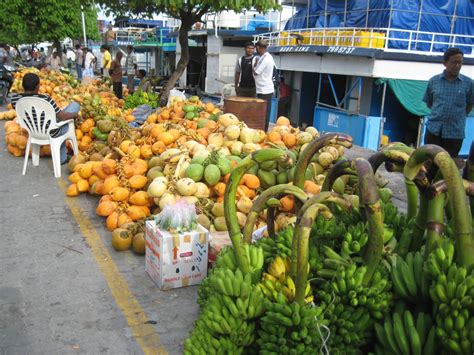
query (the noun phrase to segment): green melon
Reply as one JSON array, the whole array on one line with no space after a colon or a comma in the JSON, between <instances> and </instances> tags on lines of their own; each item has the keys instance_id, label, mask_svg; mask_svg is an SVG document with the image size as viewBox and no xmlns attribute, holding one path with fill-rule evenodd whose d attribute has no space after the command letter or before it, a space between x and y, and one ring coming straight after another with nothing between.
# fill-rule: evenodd
<instances>
[{"instance_id":1,"label":"green melon","mask_svg":"<svg viewBox=\"0 0 474 355\"><path fill-rule=\"evenodd\" d=\"M204 173L204 167L200 164L195 164L193 163L188 166L185 172L185 177L190 178L196 182L200 182L202 178Z\"/></svg>"},{"instance_id":2,"label":"green melon","mask_svg":"<svg viewBox=\"0 0 474 355\"><path fill-rule=\"evenodd\" d=\"M193 105L184 105L183 107L183 111L187 113L192 112L194 112L195 108L195 106Z\"/></svg>"},{"instance_id":3,"label":"green melon","mask_svg":"<svg viewBox=\"0 0 474 355\"><path fill-rule=\"evenodd\" d=\"M220 170L221 174L221 175L225 175L231 172L232 168L232 163L226 158L221 157L221 158L218 159L217 165Z\"/></svg>"},{"instance_id":4,"label":"green melon","mask_svg":"<svg viewBox=\"0 0 474 355\"><path fill-rule=\"evenodd\" d=\"M221 177L221 173L219 167L214 164L210 164L205 168L204 173L204 178L207 184L211 186L215 185L219 181Z\"/></svg>"},{"instance_id":5,"label":"green melon","mask_svg":"<svg viewBox=\"0 0 474 355\"><path fill-rule=\"evenodd\" d=\"M204 156L196 156L192 158L191 163L192 164L198 164L202 165L206 159Z\"/></svg>"},{"instance_id":6,"label":"green melon","mask_svg":"<svg viewBox=\"0 0 474 355\"><path fill-rule=\"evenodd\" d=\"M185 116L185 119L190 120L194 119L196 116L194 112L187 112Z\"/></svg>"},{"instance_id":7,"label":"green melon","mask_svg":"<svg viewBox=\"0 0 474 355\"><path fill-rule=\"evenodd\" d=\"M197 128L199 129L204 128L207 123L210 120L208 119L202 119L198 121Z\"/></svg>"}]
</instances>

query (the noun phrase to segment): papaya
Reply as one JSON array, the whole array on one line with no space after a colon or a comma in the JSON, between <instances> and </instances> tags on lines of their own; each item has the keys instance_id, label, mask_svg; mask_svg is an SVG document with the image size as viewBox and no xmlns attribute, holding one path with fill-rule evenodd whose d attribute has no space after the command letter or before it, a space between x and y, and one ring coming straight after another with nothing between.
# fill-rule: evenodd
<instances>
[{"instance_id":1,"label":"papaya","mask_svg":"<svg viewBox=\"0 0 474 355\"><path fill-rule=\"evenodd\" d=\"M186 168L185 173L185 177L190 178L194 181L197 182L201 181L202 178L204 173L204 168L202 165L193 163Z\"/></svg>"},{"instance_id":2,"label":"papaya","mask_svg":"<svg viewBox=\"0 0 474 355\"><path fill-rule=\"evenodd\" d=\"M263 189L266 189L272 186L276 185L276 176L271 172L261 169L259 169L257 173L258 178L260 179L261 185Z\"/></svg>"},{"instance_id":3,"label":"papaya","mask_svg":"<svg viewBox=\"0 0 474 355\"><path fill-rule=\"evenodd\" d=\"M205 168L204 173L204 178L207 184L211 186L215 185L219 181L221 177L221 173L219 167L214 164L210 164Z\"/></svg>"},{"instance_id":4,"label":"papaya","mask_svg":"<svg viewBox=\"0 0 474 355\"><path fill-rule=\"evenodd\" d=\"M217 165L221 173L221 175L225 175L231 172L232 168L232 163L226 158L222 157L218 159Z\"/></svg>"}]
</instances>

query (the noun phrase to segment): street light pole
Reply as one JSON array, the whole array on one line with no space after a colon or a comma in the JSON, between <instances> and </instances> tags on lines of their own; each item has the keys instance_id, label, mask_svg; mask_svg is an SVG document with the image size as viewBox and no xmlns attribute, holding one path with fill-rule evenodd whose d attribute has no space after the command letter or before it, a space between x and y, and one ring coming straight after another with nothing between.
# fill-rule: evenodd
<instances>
[{"instance_id":1,"label":"street light pole","mask_svg":"<svg viewBox=\"0 0 474 355\"><path fill-rule=\"evenodd\" d=\"M82 4L81 6L81 10L82 22L83 36L84 42L84 46L87 46L86 28L85 25L85 18Z\"/></svg>"}]
</instances>

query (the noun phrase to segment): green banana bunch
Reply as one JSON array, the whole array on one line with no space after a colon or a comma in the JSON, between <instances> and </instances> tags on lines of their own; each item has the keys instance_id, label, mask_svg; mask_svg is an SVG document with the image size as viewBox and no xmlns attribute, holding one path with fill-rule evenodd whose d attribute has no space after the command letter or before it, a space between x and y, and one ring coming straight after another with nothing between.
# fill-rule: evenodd
<instances>
[{"instance_id":1,"label":"green banana bunch","mask_svg":"<svg viewBox=\"0 0 474 355\"><path fill-rule=\"evenodd\" d=\"M269 264L274 257L275 255L276 243L274 239L272 238L260 238L255 244L255 246L262 248L264 254L264 258L265 264Z\"/></svg>"},{"instance_id":2,"label":"green banana bunch","mask_svg":"<svg viewBox=\"0 0 474 355\"><path fill-rule=\"evenodd\" d=\"M286 302L293 302L295 298L296 290L295 283L293 279L289 275L282 279L283 278L278 279L271 274L267 273L263 273L262 281L259 284L259 286L266 298L270 300L276 301L281 293L285 298ZM305 293L305 303L311 303L314 298L310 293L311 289L309 281L306 286Z\"/></svg>"},{"instance_id":3,"label":"green banana bunch","mask_svg":"<svg viewBox=\"0 0 474 355\"><path fill-rule=\"evenodd\" d=\"M437 307L436 322L437 327L436 332L442 346L447 353L472 354L474 351L474 318L471 313L474 305L473 301L474 295L474 271L468 272L465 267L459 267L453 262L446 271L441 273L432 282L429 292L431 298ZM436 249L433 253L437 253Z\"/></svg>"},{"instance_id":4,"label":"green banana bunch","mask_svg":"<svg viewBox=\"0 0 474 355\"><path fill-rule=\"evenodd\" d=\"M336 275L337 270L341 267L345 267L349 266L352 262L350 258L347 255L344 257L335 252L333 249L325 245L320 248L325 257L323 263L323 268L318 269L316 273L318 277L325 279L333 279Z\"/></svg>"},{"instance_id":5,"label":"green banana bunch","mask_svg":"<svg viewBox=\"0 0 474 355\"><path fill-rule=\"evenodd\" d=\"M370 283L367 287L363 286L362 281L368 269L364 266L357 266L353 263L346 266L341 266L336 270L332 279L316 291L315 298L320 301L324 311L324 318L329 321L329 327L331 336L328 343L330 352L344 354L353 352L371 343L373 332L374 321L383 319L390 309L391 303L391 284L387 275L378 270L374 274Z\"/></svg>"},{"instance_id":6,"label":"green banana bunch","mask_svg":"<svg viewBox=\"0 0 474 355\"><path fill-rule=\"evenodd\" d=\"M454 252L455 250L453 242L448 239L444 239L437 248L436 248L429 254L425 264L425 270L432 279L436 279L440 275L446 272L448 268L452 265L454 258Z\"/></svg>"},{"instance_id":7,"label":"green banana bunch","mask_svg":"<svg viewBox=\"0 0 474 355\"><path fill-rule=\"evenodd\" d=\"M242 346L238 346L231 341L229 337L216 334L215 336L211 335L206 328L204 321L198 320L190 337L184 342L184 355L196 355L219 354L242 354L244 350Z\"/></svg>"},{"instance_id":8,"label":"green banana bunch","mask_svg":"<svg viewBox=\"0 0 474 355\"><path fill-rule=\"evenodd\" d=\"M360 222L355 225L350 225L346 233L344 234L342 243L341 244L341 254L343 257L350 256L354 254L360 254L363 247L367 244L368 240L367 227L367 223Z\"/></svg>"},{"instance_id":9,"label":"green banana bunch","mask_svg":"<svg viewBox=\"0 0 474 355\"><path fill-rule=\"evenodd\" d=\"M395 293L404 300L413 303L425 303L429 298L429 289L430 281L424 269L424 259L420 251L415 253L409 252L404 258L399 256L395 257L391 270L391 278Z\"/></svg>"},{"instance_id":10,"label":"green banana bunch","mask_svg":"<svg viewBox=\"0 0 474 355\"><path fill-rule=\"evenodd\" d=\"M291 226L286 228L277 234L275 237L276 254L281 256L284 257L291 257L292 249L293 238L294 232L294 228L295 227Z\"/></svg>"},{"instance_id":11,"label":"green banana bunch","mask_svg":"<svg viewBox=\"0 0 474 355\"><path fill-rule=\"evenodd\" d=\"M217 269L224 268L230 269L231 271L235 271L237 268L237 263L235 257L234 251L233 251L232 247L225 247L220 251L218 255L213 269Z\"/></svg>"},{"instance_id":12,"label":"green banana bunch","mask_svg":"<svg viewBox=\"0 0 474 355\"><path fill-rule=\"evenodd\" d=\"M234 271L222 268L214 270L209 277L209 286L213 291L207 299L193 332L185 344L185 353L192 354L201 354L203 349L209 353L242 353L244 347L251 345L255 339L255 324L252 320L261 317L264 312L265 297L260 288L252 284L252 277L250 273L243 275L239 268Z\"/></svg>"},{"instance_id":13,"label":"green banana bunch","mask_svg":"<svg viewBox=\"0 0 474 355\"><path fill-rule=\"evenodd\" d=\"M429 315L424 313L418 313L415 318L409 310L401 312L394 312L393 317L389 315L385 318L383 324L375 323L375 330L377 341L375 348L375 354L407 354L419 355L424 354L428 355L436 353L436 330Z\"/></svg>"},{"instance_id":14,"label":"green banana bunch","mask_svg":"<svg viewBox=\"0 0 474 355\"><path fill-rule=\"evenodd\" d=\"M267 354L273 353L286 354L313 354L318 353L321 345L321 338L318 336L320 327L323 323L321 316L323 312L322 308L308 305L302 307L296 303L288 304L284 296L280 293L274 303L265 299L266 315L262 317L260 322L261 328L258 332L258 337L256 341L260 348L260 354Z\"/></svg>"}]
</instances>

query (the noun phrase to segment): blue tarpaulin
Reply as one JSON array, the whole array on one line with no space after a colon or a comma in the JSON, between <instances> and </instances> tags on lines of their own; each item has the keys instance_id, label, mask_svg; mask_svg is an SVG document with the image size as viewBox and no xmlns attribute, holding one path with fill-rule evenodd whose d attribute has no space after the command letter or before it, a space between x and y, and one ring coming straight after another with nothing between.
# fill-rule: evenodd
<instances>
[{"instance_id":1,"label":"blue tarpaulin","mask_svg":"<svg viewBox=\"0 0 474 355\"><path fill-rule=\"evenodd\" d=\"M386 28L440 33L447 34L436 36L435 41L442 42L449 42L449 34L474 35L474 1L470 0L317 0L310 0L308 6L301 9L286 23L285 30L308 28L341 27ZM392 40L389 44L389 48L408 49L408 42L399 40ZM461 38L456 40L455 45L470 53L471 49L457 44L474 44L473 40L469 38ZM414 41L411 49L430 50L430 43L422 43ZM390 36L402 39L408 39L408 33L394 32ZM445 51L447 44L434 44L433 51ZM431 41L431 35L419 34L417 40Z\"/></svg>"}]
</instances>

